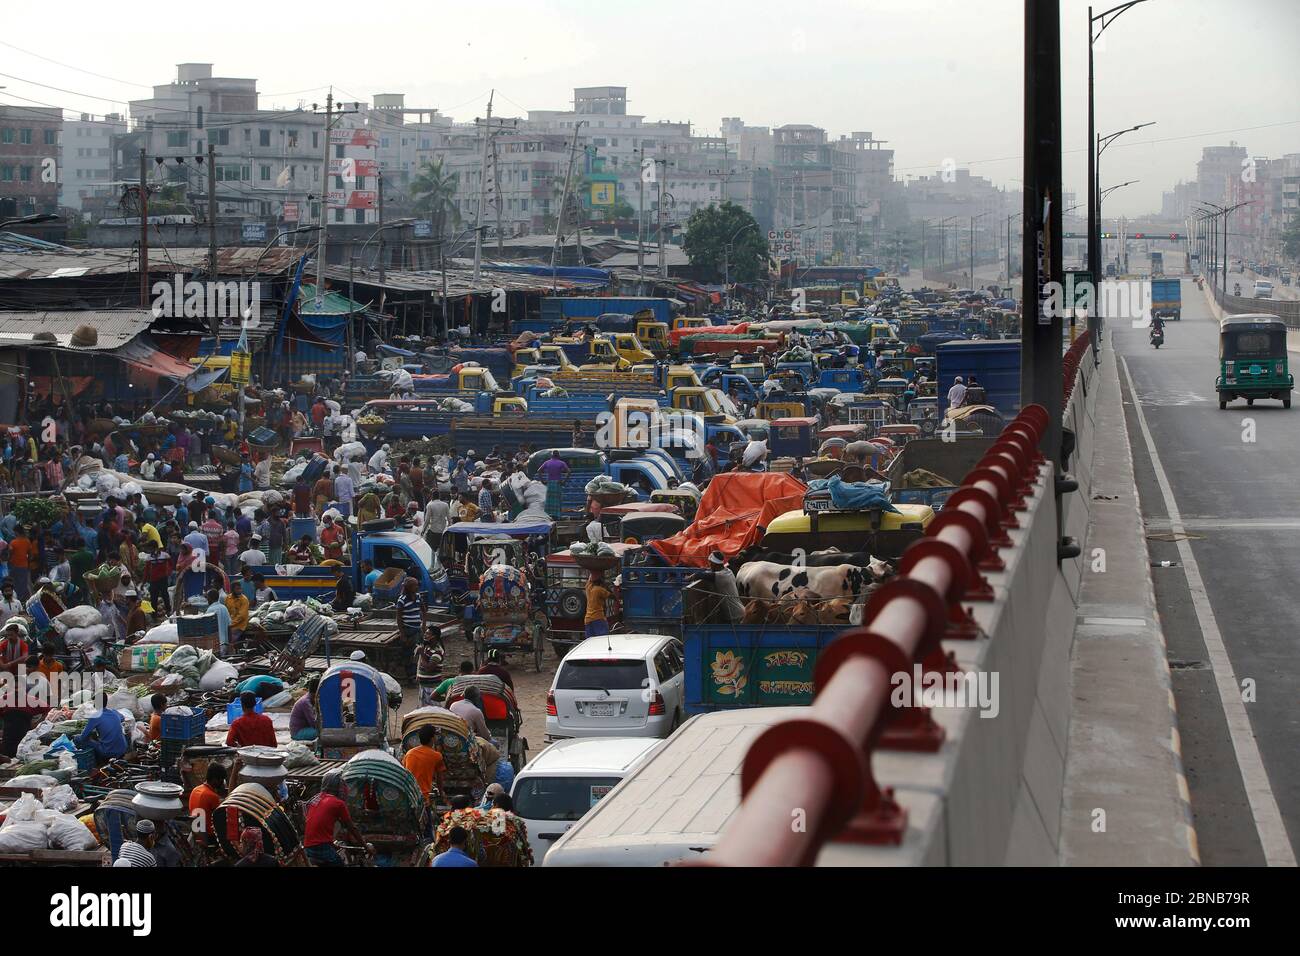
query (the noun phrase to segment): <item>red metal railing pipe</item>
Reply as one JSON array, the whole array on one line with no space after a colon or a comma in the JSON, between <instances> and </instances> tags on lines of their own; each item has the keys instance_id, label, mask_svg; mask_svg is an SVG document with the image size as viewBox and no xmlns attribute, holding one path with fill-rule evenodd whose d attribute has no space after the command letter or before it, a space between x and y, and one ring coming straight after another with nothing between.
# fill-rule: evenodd
<instances>
[{"instance_id":1,"label":"red metal railing pipe","mask_svg":"<svg viewBox=\"0 0 1300 956\"><path fill-rule=\"evenodd\" d=\"M891 668L916 660L928 631L932 639L937 600L947 601L961 590L961 581L985 544L974 536L1007 516L987 509L1007 508L1038 475L1038 462L1027 451L1043 432L1045 412L1038 406L1027 406L1000 438L1005 443L980 463L964 486L973 490L951 506L970 517L947 521L931 533L950 548L930 545L900 578L907 587L896 584L866 627L849 632L825 651L828 678L819 675L817 695L806 716L771 726L752 744L742 771L743 803L703 863L736 866L784 866L813 864L820 848L849 822L866 797L881 798L870 771L870 751L889 701Z\"/></svg>"}]
</instances>

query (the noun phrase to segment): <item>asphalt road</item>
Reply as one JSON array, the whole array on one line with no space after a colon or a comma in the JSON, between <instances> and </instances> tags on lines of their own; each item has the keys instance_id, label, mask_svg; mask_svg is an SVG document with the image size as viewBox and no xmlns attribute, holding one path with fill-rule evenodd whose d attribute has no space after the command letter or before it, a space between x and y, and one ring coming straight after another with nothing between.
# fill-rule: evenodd
<instances>
[{"instance_id":1,"label":"asphalt road","mask_svg":"<svg viewBox=\"0 0 1300 956\"><path fill-rule=\"evenodd\" d=\"M1204 865L1263 865L1267 855L1257 822L1262 795L1270 790L1283 824L1268 856L1275 861L1300 847L1300 716L1300 695L1300 519L1300 411L1282 409L1278 401L1260 401L1251 409L1239 400L1220 412L1214 387L1217 370L1217 324L1203 295L1190 279L1182 281L1183 321L1167 324L1166 345L1158 351L1150 348L1147 331L1112 322L1116 349L1122 357L1120 376L1160 615L1168 646L1185 768ZM1249 726L1238 732L1235 748L1210 658L1217 638L1198 610L1177 545L1169 539L1169 514L1132 400L1138 400L1184 527L1227 658L1238 682L1254 681L1254 702L1244 703ZM1253 736L1263 773L1252 773L1250 758L1238 759L1242 743Z\"/></svg>"}]
</instances>

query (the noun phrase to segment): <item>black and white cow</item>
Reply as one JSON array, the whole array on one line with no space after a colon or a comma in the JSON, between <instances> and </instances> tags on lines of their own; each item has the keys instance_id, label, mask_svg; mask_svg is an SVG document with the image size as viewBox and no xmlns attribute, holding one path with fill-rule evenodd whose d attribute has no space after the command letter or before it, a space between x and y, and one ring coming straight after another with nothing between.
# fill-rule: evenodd
<instances>
[{"instance_id":1,"label":"black and white cow","mask_svg":"<svg viewBox=\"0 0 1300 956\"><path fill-rule=\"evenodd\" d=\"M848 564L825 567L792 566L765 561L746 562L737 575L738 590L742 598L762 598L766 600L780 600L787 596L814 598L826 600L845 597L855 599L872 580L870 573L863 568Z\"/></svg>"}]
</instances>

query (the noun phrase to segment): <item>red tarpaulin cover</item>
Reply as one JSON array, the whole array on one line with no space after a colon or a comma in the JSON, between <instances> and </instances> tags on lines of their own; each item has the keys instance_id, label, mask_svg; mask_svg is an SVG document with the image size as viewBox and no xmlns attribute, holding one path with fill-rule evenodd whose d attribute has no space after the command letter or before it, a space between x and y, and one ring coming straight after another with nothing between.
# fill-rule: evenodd
<instances>
[{"instance_id":1,"label":"red tarpaulin cover","mask_svg":"<svg viewBox=\"0 0 1300 956\"><path fill-rule=\"evenodd\" d=\"M730 559L756 543L769 521L776 516L801 507L806 485L787 473L726 472L713 478L703 496L694 522L676 536L650 543L670 564L706 567L709 553L716 548Z\"/></svg>"}]
</instances>

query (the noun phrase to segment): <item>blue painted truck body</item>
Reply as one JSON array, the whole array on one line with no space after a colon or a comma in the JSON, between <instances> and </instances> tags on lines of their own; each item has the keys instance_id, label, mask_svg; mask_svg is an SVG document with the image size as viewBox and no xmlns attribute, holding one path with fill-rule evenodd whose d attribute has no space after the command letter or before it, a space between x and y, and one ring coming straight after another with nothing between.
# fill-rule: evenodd
<instances>
[{"instance_id":1,"label":"blue painted truck body","mask_svg":"<svg viewBox=\"0 0 1300 956\"><path fill-rule=\"evenodd\" d=\"M967 340L947 342L936 347L938 395L941 415L947 410L947 393L956 376L962 376L964 382L969 382L970 376L974 374L987 395L987 404L993 405L1006 418L1014 417L1020 410L1020 370L1021 342L1017 340Z\"/></svg>"}]
</instances>

